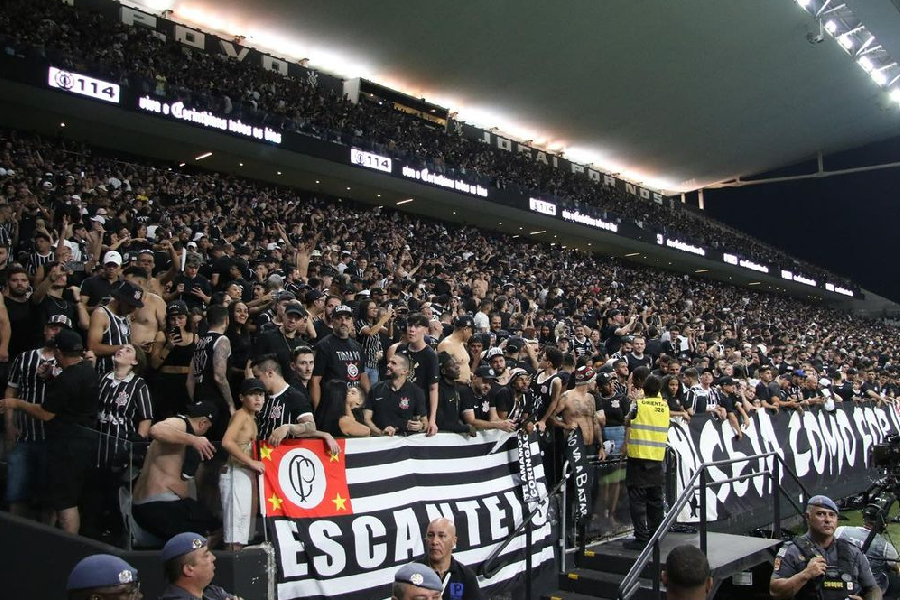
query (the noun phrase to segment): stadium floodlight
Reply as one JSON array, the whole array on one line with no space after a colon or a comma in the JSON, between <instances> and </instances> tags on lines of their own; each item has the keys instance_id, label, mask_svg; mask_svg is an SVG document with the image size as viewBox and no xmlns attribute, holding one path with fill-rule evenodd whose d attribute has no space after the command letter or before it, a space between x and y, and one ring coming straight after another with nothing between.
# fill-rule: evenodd
<instances>
[{"instance_id":1,"label":"stadium floodlight","mask_svg":"<svg viewBox=\"0 0 900 600\"><path fill-rule=\"evenodd\" d=\"M838 25L836 21L832 19L830 19L824 24L824 28L830 35L834 36L838 29Z\"/></svg>"},{"instance_id":2,"label":"stadium floodlight","mask_svg":"<svg viewBox=\"0 0 900 600\"><path fill-rule=\"evenodd\" d=\"M796 0L798 5L803 8L808 10L812 2L812 0Z\"/></svg>"},{"instance_id":3,"label":"stadium floodlight","mask_svg":"<svg viewBox=\"0 0 900 600\"><path fill-rule=\"evenodd\" d=\"M862 67L864 71L869 72L873 70L874 66L870 58L864 55L859 58L857 62Z\"/></svg>"},{"instance_id":4,"label":"stadium floodlight","mask_svg":"<svg viewBox=\"0 0 900 600\"><path fill-rule=\"evenodd\" d=\"M844 34L838 38L838 41L841 46L848 50L852 50L855 44L854 38L850 35Z\"/></svg>"},{"instance_id":5,"label":"stadium floodlight","mask_svg":"<svg viewBox=\"0 0 900 600\"><path fill-rule=\"evenodd\" d=\"M900 103L900 88L895 88L890 91L890 92L889 96L891 100L895 102Z\"/></svg>"}]
</instances>

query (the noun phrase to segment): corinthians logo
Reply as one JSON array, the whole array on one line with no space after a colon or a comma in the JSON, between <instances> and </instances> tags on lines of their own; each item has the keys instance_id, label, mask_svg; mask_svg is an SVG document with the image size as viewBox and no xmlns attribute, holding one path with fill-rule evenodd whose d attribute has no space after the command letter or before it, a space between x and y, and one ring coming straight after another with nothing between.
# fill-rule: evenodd
<instances>
[{"instance_id":1,"label":"corinthians logo","mask_svg":"<svg viewBox=\"0 0 900 600\"><path fill-rule=\"evenodd\" d=\"M320 459L311 451L304 448L296 448L287 453L280 462L278 474L279 483L288 501L303 509L308 510L316 507L322 502L327 485L324 467Z\"/></svg>"}]
</instances>

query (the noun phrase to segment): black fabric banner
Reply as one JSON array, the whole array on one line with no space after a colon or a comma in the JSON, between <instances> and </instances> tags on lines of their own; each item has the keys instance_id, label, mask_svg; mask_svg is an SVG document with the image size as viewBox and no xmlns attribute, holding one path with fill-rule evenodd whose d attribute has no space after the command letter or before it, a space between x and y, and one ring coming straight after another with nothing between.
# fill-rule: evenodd
<instances>
[{"instance_id":1,"label":"black fabric banner","mask_svg":"<svg viewBox=\"0 0 900 600\"><path fill-rule=\"evenodd\" d=\"M796 473L810 494L824 494L837 499L863 491L879 473L869 468L870 448L900 430L900 417L893 407L878 408L846 403L832 413L815 407L802 413L790 410L772 414L766 411L756 413L740 439L736 438L730 424L706 414L693 418L688 425L683 423L672 426L669 431L669 444L677 454L677 491L679 495L701 463L778 452L792 471ZM742 532L771 524L773 516L773 505L767 476L759 476L736 482L709 486L707 490L707 520L715 523L714 529L729 532ZM775 459L771 457L736 463L708 471L711 481L720 481L752 472L772 470ZM801 504L801 490L782 468L780 483L795 503ZM681 521L695 522L699 520L699 491L680 517ZM782 518L794 513L794 509L786 499L781 501Z\"/></svg>"},{"instance_id":2,"label":"black fabric banner","mask_svg":"<svg viewBox=\"0 0 900 600\"><path fill-rule=\"evenodd\" d=\"M574 484L574 503L573 516L577 522L589 518L592 511L591 492L590 471L587 464L583 435L581 429L577 427L569 431L566 441L566 453L571 469L571 474Z\"/></svg>"}]
</instances>

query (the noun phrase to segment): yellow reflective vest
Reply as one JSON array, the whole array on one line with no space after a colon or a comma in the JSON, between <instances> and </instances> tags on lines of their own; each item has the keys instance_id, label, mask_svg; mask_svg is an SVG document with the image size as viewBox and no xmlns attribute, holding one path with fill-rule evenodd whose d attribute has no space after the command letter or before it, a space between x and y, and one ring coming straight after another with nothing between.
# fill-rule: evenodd
<instances>
[{"instance_id":1,"label":"yellow reflective vest","mask_svg":"<svg viewBox=\"0 0 900 600\"><path fill-rule=\"evenodd\" d=\"M666 401L659 397L637 399L637 415L630 423L627 445L627 457L656 461L664 461L667 443L669 423L669 409Z\"/></svg>"}]
</instances>

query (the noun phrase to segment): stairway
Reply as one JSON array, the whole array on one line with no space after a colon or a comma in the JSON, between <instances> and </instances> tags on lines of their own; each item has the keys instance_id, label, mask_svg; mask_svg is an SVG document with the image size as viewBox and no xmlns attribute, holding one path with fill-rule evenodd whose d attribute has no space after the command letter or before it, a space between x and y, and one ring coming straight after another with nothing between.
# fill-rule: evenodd
<instances>
[{"instance_id":1,"label":"stairway","mask_svg":"<svg viewBox=\"0 0 900 600\"><path fill-rule=\"evenodd\" d=\"M584 554L576 553L573 566L559 576L559 590L542 596L542 600L593 600L600 599L613 600L617 598L619 585L637 559L639 552L623 548L620 540L604 542L585 550ZM707 552L714 581L714 590L723 581L735 574L771 561L782 541L736 535L710 532L707 538ZM631 600L655 600L652 583L658 576L651 561L641 574L640 585ZM670 549L685 544L699 545L699 534L669 533L662 542L660 555L663 565ZM660 595L665 599L665 589Z\"/></svg>"}]
</instances>

